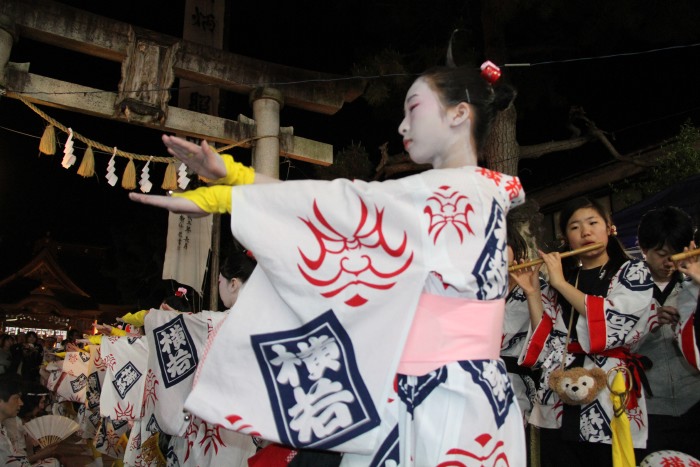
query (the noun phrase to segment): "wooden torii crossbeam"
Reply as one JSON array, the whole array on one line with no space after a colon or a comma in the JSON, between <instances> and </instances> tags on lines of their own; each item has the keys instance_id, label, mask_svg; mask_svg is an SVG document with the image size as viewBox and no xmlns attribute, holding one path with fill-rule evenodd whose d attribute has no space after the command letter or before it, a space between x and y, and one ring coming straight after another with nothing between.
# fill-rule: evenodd
<instances>
[{"instance_id":1,"label":"wooden torii crossbeam","mask_svg":"<svg viewBox=\"0 0 700 467\"><path fill-rule=\"evenodd\" d=\"M177 45L177 50L172 55L172 71L175 76L237 93L248 94L267 83L297 83L283 86L284 105L319 113L334 114L347 102L351 102L362 94L366 83L362 80L341 80L339 76L269 63L131 26L127 24L47 0L3 0L0 4L0 14L16 26L18 36L108 60L123 62L135 36L148 39L152 44ZM169 106L162 121L134 121L114 111L120 100L120 94L92 88L33 74L26 70L8 68L4 85L8 91L8 97L16 97L12 93L21 94L32 102L95 116L123 121L128 121L159 130L225 144L247 140L255 134L255 124L249 119L232 120ZM332 164L333 150L331 145L295 136L292 127L280 129L280 151L283 156L323 165ZM313 86L302 84L313 80ZM0 72L5 67L5 63L0 63Z\"/></svg>"}]
</instances>

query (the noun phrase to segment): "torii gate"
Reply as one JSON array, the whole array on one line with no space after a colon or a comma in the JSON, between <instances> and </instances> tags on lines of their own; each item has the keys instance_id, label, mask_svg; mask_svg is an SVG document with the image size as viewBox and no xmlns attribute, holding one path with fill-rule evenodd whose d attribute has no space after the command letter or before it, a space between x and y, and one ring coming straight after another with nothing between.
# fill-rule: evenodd
<instances>
[{"instance_id":1,"label":"torii gate","mask_svg":"<svg viewBox=\"0 0 700 467\"><path fill-rule=\"evenodd\" d=\"M345 102L351 102L362 94L366 83L362 80L338 80L339 76L274 64L238 55L216 48L147 30L47 0L3 0L0 4L0 95L18 99L20 95L31 102L104 118L128 122L180 135L224 144L241 143L241 147L251 147L250 141L255 140L253 164L258 173L279 177L279 156L330 166L333 160L332 145L295 136L292 127L279 128L279 112L283 105L330 115L340 110ZM123 63L118 94L33 74L26 70L7 67L12 45L20 36L85 54ZM171 96L168 90L176 77L248 95L253 111L253 119L242 116L232 120L167 105ZM264 85L265 83L314 81L313 88L300 84L285 85L284 92ZM219 267L213 263L212 271Z\"/></svg>"},{"instance_id":2,"label":"torii gate","mask_svg":"<svg viewBox=\"0 0 700 467\"><path fill-rule=\"evenodd\" d=\"M0 75L0 87L24 94L33 102L100 117L131 122L156 129L227 144L244 140L256 135L260 131L255 127L266 125L265 115L254 115L255 122L224 119L175 107L168 107L169 93L166 88L178 77L251 96L255 112L255 101L262 99L283 100L285 105L328 115L334 114L347 102L351 102L362 94L365 84L364 80L338 80L339 76L274 64L246 57L181 39L157 33L47 0L4 0L0 4L0 71L5 71L5 76ZM20 36L109 60L121 62L123 69L120 93L110 93L58 80L7 67L12 44ZM294 136L292 128L282 128L280 132L279 155L324 165L332 164L332 149L330 145ZM147 101L124 83L126 75L138 83L165 90L147 94L155 97ZM139 65L131 52L137 47L157 62L158 68ZM313 88L303 84L286 85L283 92L265 87L263 83L312 81ZM156 111L150 117L136 118L135 101L140 101L143 112Z\"/></svg>"}]
</instances>

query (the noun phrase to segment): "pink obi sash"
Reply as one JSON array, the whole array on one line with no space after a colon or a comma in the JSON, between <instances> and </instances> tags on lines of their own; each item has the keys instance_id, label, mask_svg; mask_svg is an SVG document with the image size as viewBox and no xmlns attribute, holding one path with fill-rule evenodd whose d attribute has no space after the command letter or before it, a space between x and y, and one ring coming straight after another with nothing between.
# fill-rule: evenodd
<instances>
[{"instance_id":1,"label":"pink obi sash","mask_svg":"<svg viewBox=\"0 0 700 467\"><path fill-rule=\"evenodd\" d=\"M505 307L505 299L485 301L480 300L441 296L423 293L420 298L415 315L399 365L398 373L419 376L424 375L449 363L461 360L498 359L501 345Z\"/></svg>"}]
</instances>

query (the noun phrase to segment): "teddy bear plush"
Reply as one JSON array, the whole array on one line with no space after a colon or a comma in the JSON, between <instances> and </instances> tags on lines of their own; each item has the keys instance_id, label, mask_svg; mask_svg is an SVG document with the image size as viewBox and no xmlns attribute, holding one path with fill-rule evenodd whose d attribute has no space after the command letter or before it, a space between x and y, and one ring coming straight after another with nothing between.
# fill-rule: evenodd
<instances>
[{"instance_id":1,"label":"teddy bear plush","mask_svg":"<svg viewBox=\"0 0 700 467\"><path fill-rule=\"evenodd\" d=\"M600 391L607 386L607 375L605 371L599 368L588 369L580 367L576 367L567 370L557 369L550 374L548 383L550 388L557 393L562 401L570 405L583 405L588 404L595 400Z\"/></svg>"}]
</instances>

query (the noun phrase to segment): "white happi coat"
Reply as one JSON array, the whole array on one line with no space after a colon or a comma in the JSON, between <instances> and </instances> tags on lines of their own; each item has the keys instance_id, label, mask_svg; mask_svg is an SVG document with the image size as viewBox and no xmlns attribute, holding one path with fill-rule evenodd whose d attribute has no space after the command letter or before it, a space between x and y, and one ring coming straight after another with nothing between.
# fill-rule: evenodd
<instances>
[{"instance_id":1,"label":"white happi coat","mask_svg":"<svg viewBox=\"0 0 700 467\"><path fill-rule=\"evenodd\" d=\"M616 348L632 349L649 329L653 319L652 307L653 284L650 272L642 260L633 260L624 263L613 278L606 297L585 295L586 317L580 316L576 323L578 341L585 352L584 368L599 368L608 371L624 363L621 359L596 354ZM554 290L549 288L547 293L543 294L544 313L538 326L531 332L520 361L522 365L541 368L542 374L535 404L529 422L541 428L561 428L563 412L562 402L556 393L548 387L549 377L554 370L560 367L569 323L564 321ZM612 434L610 423L614 414L610 393L606 388L598 394L596 400L581 407L580 430L580 441L611 444ZM648 428L644 391L642 391L635 407L627 407L632 436L635 448L645 448ZM566 368L574 362L575 356L567 351Z\"/></svg>"},{"instance_id":2,"label":"white happi coat","mask_svg":"<svg viewBox=\"0 0 700 467\"><path fill-rule=\"evenodd\" d=\"M287 182L276 185L252 185L232 188L232 234L255 254L258 265L218 334L202 367L199 379L184 407L210 423L294 446L368 454L374 453L381 442L379 428L394 390L395 374L418 301L429 278L438 276L443 284L434 293L484 300L502 299L506 295L507 273L505 218L509 208L524 201L519 179L477 167L433 170L398 180L367 183L344 180ZM472 386L482 393L483 401L469 402L501 423L509 403L494 397L487 378ZM479 379L481 365L477 364L472 375Z\"/></svg>"}]
</instances>

